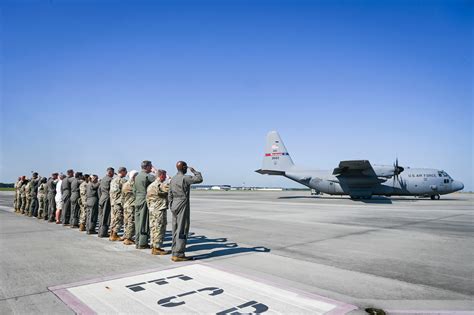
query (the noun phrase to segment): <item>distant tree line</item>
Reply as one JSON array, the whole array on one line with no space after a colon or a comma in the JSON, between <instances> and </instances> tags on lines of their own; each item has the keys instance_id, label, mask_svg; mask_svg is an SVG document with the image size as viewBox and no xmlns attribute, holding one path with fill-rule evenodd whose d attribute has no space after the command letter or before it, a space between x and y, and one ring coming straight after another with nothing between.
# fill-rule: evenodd
<instances>
[{"instance_id":1,"label":"distant tree line","mask_svg":"<svg viewBox=\"0 0 474 315\"><path fill-rule=\"evenodd\" d=\"M0 188L14 188L14 183L0 183Z\"/></svg>"}]
</instances>

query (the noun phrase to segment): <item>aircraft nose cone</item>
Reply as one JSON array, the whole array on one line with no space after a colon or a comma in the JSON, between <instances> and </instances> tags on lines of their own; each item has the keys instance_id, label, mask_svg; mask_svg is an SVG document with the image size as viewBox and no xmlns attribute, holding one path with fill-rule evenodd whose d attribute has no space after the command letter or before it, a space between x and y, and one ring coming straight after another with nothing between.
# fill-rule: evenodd
<instances>
[{"instance_id":1,"label":"aircraft nose cone","mask_svg":"<svg viewBox=\"0 0 474 315\"><path fill-rule=\"evenodd\" d=\"M464 184L462 182L455 180L454 182L453 180L453 185L452 185L454 190L457 191L464 189Z\"/></svg>"}]
</instances>

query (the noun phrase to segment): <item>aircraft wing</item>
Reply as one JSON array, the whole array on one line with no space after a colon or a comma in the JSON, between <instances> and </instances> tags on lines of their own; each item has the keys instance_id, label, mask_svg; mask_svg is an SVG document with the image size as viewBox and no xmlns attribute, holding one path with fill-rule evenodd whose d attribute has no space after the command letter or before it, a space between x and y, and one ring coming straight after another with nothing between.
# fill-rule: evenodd
<instances>
[{"instance_id":1,"label":"aircraft wing","mask_svg":"<svg viewBox=\"0 0 474 315\"><path fill-rule=\"evenodd\" d=\"M285 174L285 172L283 171L273 170L259 169L254 172L256 172L261 174L274 175L279 175L284 176Z\"/></svg>"},{"instance_id":2,"label":"aircraft wing","mask_svg":"<svg viewBox=\"0 0 474 315\"><path fill-rule=\"evenodd\" d=\"M368 160L349 160L347 161L341 161L338 167L333 170L333 175L352 176L371 178L378 178L373 168Z\"/></svg>"},{"instance_id":3,"label":"aircraft wing","mask_svg":"<svg viewBox=\"0 0 474 315\"><path fill-rule=\"evenodd\" d=\"M351 160L349 161L341 161L338 167L333 170L333 175L337 176L339 183L343 189L346 188L350 195L356 197L366 197L371 195L375 184L385 181L378 178L373 168L368 160Z\"/></svg>"}]
</instances>

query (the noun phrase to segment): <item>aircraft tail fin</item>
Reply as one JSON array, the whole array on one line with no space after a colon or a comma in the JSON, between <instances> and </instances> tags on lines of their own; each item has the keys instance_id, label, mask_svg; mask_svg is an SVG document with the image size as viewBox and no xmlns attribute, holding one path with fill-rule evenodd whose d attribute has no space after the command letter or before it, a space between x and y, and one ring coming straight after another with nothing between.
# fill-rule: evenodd
<instances>
[{"instance_id":1,"label":"aircraft tail fin","mask_svg":"<svg viewBox=\"0 0 474 315\"><path fill-rule=\"evenodd\" d=\"M279 134L275 131L272 131L267 134L266 141L265 150L265 154L263 159L262 168L256 171L261 174L276 175L285 175L285 171L291 169L294 165L294 164Z\"/></svg>"}]
</instances>

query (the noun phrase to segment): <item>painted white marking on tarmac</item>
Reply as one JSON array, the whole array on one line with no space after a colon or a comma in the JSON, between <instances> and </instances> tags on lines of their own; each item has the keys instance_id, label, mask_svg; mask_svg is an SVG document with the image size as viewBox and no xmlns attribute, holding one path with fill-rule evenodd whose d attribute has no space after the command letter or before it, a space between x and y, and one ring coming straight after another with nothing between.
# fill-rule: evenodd
<instances>
[{"instance_id":1,"label":"painted white marking on tarmac","mask_svg":"<svg viewBox=\"0 0 474 315\"><path fill-rule=\"evenodd\" d=\"M75 311L79 313L97 313L101 314L120 313L129 313L138 314L149 313L172 314L217 314L221 315L230 314L256 313L281 314L344 314L357 308L355 306L318 296L285 289L250 278L200 264L192 264L176 268L157 271L139 275L127 276L120 278L53 290L59 297Z\"/></svg>"}]
</instances>

